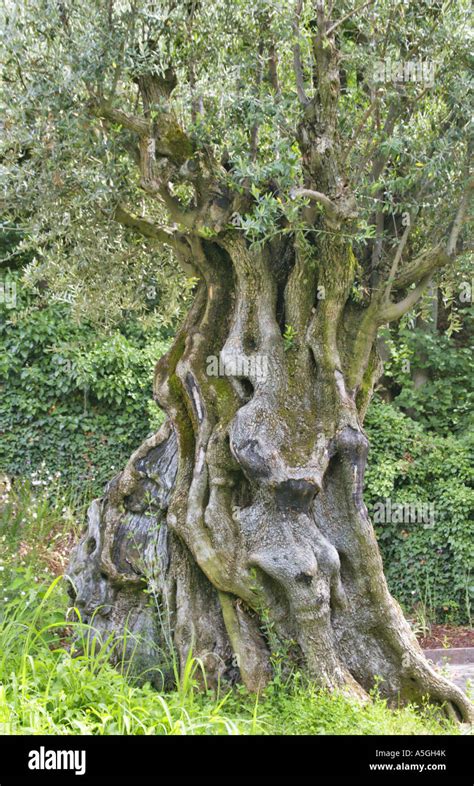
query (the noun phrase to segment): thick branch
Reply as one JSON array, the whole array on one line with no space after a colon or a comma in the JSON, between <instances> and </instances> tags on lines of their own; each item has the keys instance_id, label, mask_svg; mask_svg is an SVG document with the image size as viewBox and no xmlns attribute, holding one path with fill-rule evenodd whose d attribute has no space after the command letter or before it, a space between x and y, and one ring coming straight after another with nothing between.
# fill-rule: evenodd
<instances>
[{"instance_id":1,"label":"thick branch","mask_svg":"<svg viewBox=\"0 0 474 786\"><path fill-rule=\"evenodd\" d=\"M413 283L416 283L429 274L433 274L436 270L444 266L449 262L450 257L440 243L436 248L425 251L413 260L411 264L401 271L393 283L393 289L398 290L403 289Z\"/></svg>"},{"instance_id":2,"label":"thick branch","mask_svg":"<svg viewBox=\"0 0 474 786\"><path fill-rule=\"evenodd\" d=\"M149 122L145 118L139 117L115 108L105 102L94 101L90 106L92 112L95 116L109 120L122 126L127 129L136 133L141 138L151 136L151 127Z\"/></svg>"},{"instance_id":3,"label":"thick branch","mask_svg":"<svg viewBox=\"0 0 474 786\"><path fill-rule=\"evenodd\" d=\"M136 217L129 213L119 204L113 214L113 218L122 225L134 230L145 237L154 239L160 242L172 245L175 239L172 231L156 225L150 220Z\"/></svg>"},{"instance_id":4,"label":"thick branch","mask_svg":"<svg viewBox=\"0 0 474 786\"><path fill-rule=\"evenodd\" d=\"M292 199L299 197L307 198L313 201L320 203L325 209L331 217L337 217L339 214L339 210L336 204L326 195L322 193L311 189L301 188L294 188L289 192Z\"/></svg>"},{"instance_id":5,"label":"thick branch","mask_svg":"<svg viewBox=\"0 0 474 786\"><path fill-rule=\"evenodd\" d=\"M340 185L340 179L338 169L338 158L340 145L337 132L338 104L340 90L339 53L335 45L334 38L326 33L326 15L322 0L316 2L317 27L312 34L312 46L315 63L313 71L314 94L305 109L303 119L299 127L299 141L302 153L305 182L315 185L325 193L330 194L336 193Z\"/></svg>"},{"instance_id":6,"label":"thick branch","mask_svg":"<svg viewBox=\"0 0 474 786\"><path fill-rule=\"evenodd\" d=\"M429 282L432 274L431 272L421 279L417 286L406 295L407 296L397 303L390 304L379 311L378 318L380 324L398 320L414 306L420 298Z\"/></svg>"}]
</instances>

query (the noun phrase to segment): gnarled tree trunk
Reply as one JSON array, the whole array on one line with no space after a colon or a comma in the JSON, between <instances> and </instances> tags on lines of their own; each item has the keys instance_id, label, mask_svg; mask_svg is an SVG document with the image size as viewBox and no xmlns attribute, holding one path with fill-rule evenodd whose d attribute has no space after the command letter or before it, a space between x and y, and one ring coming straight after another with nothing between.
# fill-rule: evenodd
<instances>
[{"instance_id":1,"label":"gnarled tree trunk","mask_svg":"<svg viewBox=\"0 0 474 786\"><path fill-rule=\"evenodd\" d=\"M74 553L70 569L77 607L99 632L130 631L125 652L136 670L161 685L168 671L166 653L172 643L182 668L190 651L204 663L209 681L241 678L251 690L259 690L272 675L272 651L279 646L320 685L365 696L379 677L381 692L395 700L428 697L459 719L472 719L471 705L461 691L429 666L397 603L388 592L376 539L363 502L363 479L368 447L362 421L380 368L375 346L378 326L401 317L417 302L435 270L452 259L468 200L464 194L446 249L436 245L403 264L409 227L395 249L389 243L383 257L362 253L356 262L351 242L357 210L349 184L347 154L339 133L339 54L323 2L317 2L313 37L314 95L306 96L298 45L293 52L301 120L288 144L299 144L303 186L281 191L281 199L301 199L299 217L291 227L281 215L273 239L250 245L238 225L239 217L252 210L256 198L247 182L240 190L229 187L229 161L218 160L210 146L200 145L181 128L173 112L172 93L177 83L171 68L160 77L159 69L136 77L143 114L136 117L115 107L116 97L91 101L91 112L137 136L142 188L167 209L172 227L162 228L119 207L114 217L127 227L171 247L181 264L200 278L194 303L170 351L157 363L154 396L169 418L159 432L142 445L89 511L88 529ZM184 206L171 187L186 181L195 197ZM373 178L380 176L387 159L380 150L374 159ZM364 295L352 296L356 280Z\"/></svg>"},{"instance_id":2,"label":"gnarled tree trunk","mask_svg":"<svg viewBox=\"0 0 474 786\"><path fill-rule=\"evenodd\" d=\"M393 699L419 699L425 695L446 706L453 717L469 719L470 705L460 690L430 668L396 601L388 593L376 539L361 496L368 445L361 423L379 367L372 345L362 342L367 312L350 301L354 257L346 241L321 242L314 254L314 266L303 265L300 253L289 241L282 256L275 256L270 246L251 251L244 240L229 233L218 241L194 240L192 258L202 277L191 311L171 350L157 363L154 396L169 416L164 426L134 453L125 469L110 483L103 498L90 506L87 531L74 552L70 570L77 605L86 620L100 633L131 631L126 650L136 672L160 685L167 672L166 653L172 643L182 667L190 651L205 664L208 680L241 678L252 691L261 688L272 674L272 649L277 641L287 648L288 656L323 687L338 688L363 696L379 677L381 692ZM284 323L294 326L294 340L283 339ZM368 357L360 359L362 344Z\"/></svg>"}]
</instances>

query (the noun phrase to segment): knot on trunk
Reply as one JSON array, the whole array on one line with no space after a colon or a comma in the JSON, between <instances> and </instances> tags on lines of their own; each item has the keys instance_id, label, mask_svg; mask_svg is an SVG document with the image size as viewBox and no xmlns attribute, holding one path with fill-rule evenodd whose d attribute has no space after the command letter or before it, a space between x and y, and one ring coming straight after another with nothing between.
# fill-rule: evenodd
<instances>
[{"instance_id":1,"label":"knot on trunk","mask_svg":"<svg viewBox=\"0 0 474 786\"><path fill-rule=\"evenodd\" d=\"M310 506L315 496L320 489L319 485L313 481L303 478L290 478L277 485L275 492L275 498L277 506L281 509L290 509L305 512L309 511Z\"/></svg>"}]
</instances>

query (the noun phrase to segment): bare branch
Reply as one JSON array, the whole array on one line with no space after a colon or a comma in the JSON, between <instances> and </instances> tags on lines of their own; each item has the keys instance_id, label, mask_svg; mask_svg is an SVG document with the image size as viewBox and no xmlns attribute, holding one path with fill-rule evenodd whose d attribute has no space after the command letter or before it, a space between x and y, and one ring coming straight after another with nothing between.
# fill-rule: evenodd
<instances>
[{"instance_id":1,"label":"bare branch","mask_svg":"<svg viewBox=\"0 0 474 786\"><path fill-rule=\"evenodd\" d=\"M441 244L425 251L415 258L412 263L402 270L393 283L393 289L398 290L402 289L411 284L419 281L427 275L431 275L438 269L448 264L456 255L456 247L458 238L462 228L466 212L468 208L470 196L474 186L474 178L471 177L463 193L451 230L449 238L445 247Z\"/></svg>"},{"instance_id":2,"label":"bare branch","mask_svg":"<svg viewBox=\"0 0 474 786\"><path fill-rule=\"evenodd\" d=\"M173 231L156 225L151 221L147 219L136 217L126 211L122 205L118 205L113 212L113 218L123 226L134 230L138 233L145 237L150 238L169 245L173 245L174 241L174 235Z\"/></svg>"},{"instance_id":3,"label":"bare branch","mask_svg":"<svg viewBox=\"0 0 474 786\"><path fill-rule=\"evenodd\" d=\"M410 290L406 296L401 301L383 306L378 313L377 317L380 324L396 320L412 308L420 298L430 281L435 270L449 263L456 255L456 245L462 226L469 202L469 198L474 186L474 178L471 177L465 189L445 248L440 245L423 253L404 271L397 277L393 284L393 289L400 289L414 282L418 282L414 289ZM400 249L401 243L396 255L398 259L396 267L394 259L391 274L396 269L401 253Z\"/></svg>"},{"instance_id":4,"label":"bare branch","mask_svg":"<svg viewBox=\"0 0 474 786\"><path fill-rule=\"evenodd\" d=\"M412 263L399 273L393 284L392 289L397 290L403 289L411 284L419 281L428 274L432 274L438 269L442 267L448 263L450 259L442 245L442 243L431 249L425 251L414 259Z\"/></svg>"},{"instance_id":5,"label":"bare branch","mask_svg":"<svg viewBox=\"0 0 474 786\"><path fill-rule=\"evenodd\" d=\"M179 263L184 273L188 276L199 276L199 272L194 263L187 240L187 236L173 230L158 226L151 221L147 219L136 217L126 211L122 205L118 205L115 209L112 215L113 219L122 225L133 230L144 237L146 237L168 246L175 252L175 257Z\"/></svg>"},{"instance_id":6,"label":"bare branch","mask_svg":"<svg viewBox=\"0 0 474 786\"><path fill-rule=\"evenodd\" d=\"M329 36L338 27L345 21L354 15L363 10L370 5L376 1L374 0L369 0L363 4L364 5L359 6L348 13L343 17L336 22L332 26L331 25L325 33Z\"/></svg>"},{"instance_id":7,"label":"bare branch","mask_svg":"<svg viewBox=\"0 0 474 786\"><path fill-rule=\"evenodd\" d=\"M378 311L378 320L379 324L394 321L399 319L415 305L420 298L431 279L432 273L430 272L420 280L417 286L413 289L400 301L396 303L392 303Z\"/></svg>"},{"instance_id":8,"label":"bare branch","mask_svg":"<svg viewBox=\"0 0 474 786\"><path fill-rule=\"evenodd\" d=\"M301 188L293 188L290 192L290 197L293 199L297 197L303 197L319 203L324 207L331 216L335 217L339 214L339 210L336 204L326 195L320 192L311 189Z\"/></svg>"},{"instance_id":9,"label":"bare branch","mask_svg":"<svg viewBox=\"0 0 474 786\"><path fill-rule=\"evenodd\" d=\"M151 127L148 121L144 118L136 116L115 108L105 102L94 101L90 103L90 110L95 116L100 117L121 125L125 128L134 132L141 138L151 135Z\"/></svg>"}]
</instances>

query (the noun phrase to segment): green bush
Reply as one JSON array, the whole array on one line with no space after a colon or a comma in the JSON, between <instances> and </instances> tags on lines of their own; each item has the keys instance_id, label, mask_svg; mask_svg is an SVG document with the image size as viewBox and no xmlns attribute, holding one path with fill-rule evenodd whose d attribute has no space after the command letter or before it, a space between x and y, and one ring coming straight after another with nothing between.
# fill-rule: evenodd
<instances>
[{"instance_id":1,"label":"green bush","mask_svg":"<svg viewBox=\"0 0 474 786\"><path fill-rule=\"evenodd\" d=\"M472 323L472 313L467 311L463 316L464 333L456 338L447 334L406 327L398 327L396 340L387 333L386 343L391 352L391 359L385 366L385 373L401 389L392 403L395 408L410 412L415 419L429 429L441 434L461 433L467 429L474 413L474 364L471 347L460 344L461 338L467 343ZM423 385L418 386L414 385L414 374L417 370L423 372L427 378Z\"/></svg>"},{"instance_id":2,"label":"green bush","mask_svg":"<svg viewBox=\"0 0 474 786\"><path fill-rule=\"evenodd\" d=\"M405 503L432 505L434 512L433 526L422 522L375 524L384 562L386 575L391 591L409 612L416 606L433 621L467 622L471 620L472 588L469 575L474 556L472 522L474 495L472 487L472 436L442 436L425 430L417 423L391 406L375 399L368 411L366 426L371 445L364 497L371 517L379 503L389 499L392 504Z\"/></svg>"},{"instance_id":3,"label":"green bush","mask_svg":"<svg viewBox=\"0 0 474 786\"><path fill-rule=\"evenodd\" d=\"M60 472L69 483L76 487L93 486L94 493L124 464L131 452L161 421L162 415L152 400L152 376L155 362L167 349L169 342L164 332L152 335L132 320L110 333L98 334L95 326L72 322L70 306L66 303L50 302L21 288L18 282L16 309L10 309L0 303L0 467L10 476L25 476L45 465L50 472Z\"/></svg>"}]
</instances>

